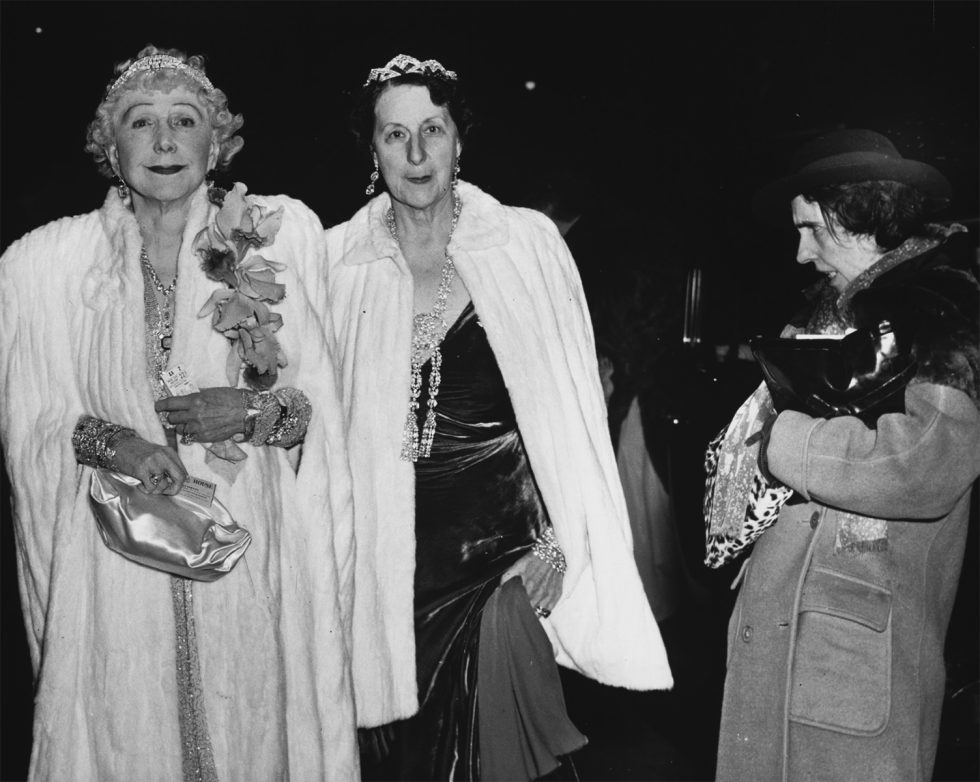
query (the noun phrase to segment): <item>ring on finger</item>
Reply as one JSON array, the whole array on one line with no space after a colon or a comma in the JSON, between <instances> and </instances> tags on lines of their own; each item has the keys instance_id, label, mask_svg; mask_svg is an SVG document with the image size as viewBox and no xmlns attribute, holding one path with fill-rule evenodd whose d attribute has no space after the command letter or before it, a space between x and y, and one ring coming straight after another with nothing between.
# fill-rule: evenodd
<instances>
[{"instance_id":1,"label":"ring on finger","mask_svg":"<svg viewBox=\"0 0 980 782\"><path fill-rule=\"evenodd\" d=\"M157 486L164 477L170 477L165 473L163 474L151 474L149 478L151 485Z\"/></svg>"},{"instance_id":2,"label":"ring on finger","mask_svg":"<svg viewBox=\"0 0 980 782\"><path fill-rule=\"evenodd\" d=\"M541 618L549 618L551 611L540 606L535 606L534 611L537 616Z\"/></svg>"},{"instance_id":3,"label":"ring on finger","mask_svg":"<svg viewBox=\"0 0 980 782\"><path fill-rule=\"evenodd\" d=\"M196 437L191 433L184 433L181 438L181 444L192 444L196 442Z\"/></svg>"}]
</instances>

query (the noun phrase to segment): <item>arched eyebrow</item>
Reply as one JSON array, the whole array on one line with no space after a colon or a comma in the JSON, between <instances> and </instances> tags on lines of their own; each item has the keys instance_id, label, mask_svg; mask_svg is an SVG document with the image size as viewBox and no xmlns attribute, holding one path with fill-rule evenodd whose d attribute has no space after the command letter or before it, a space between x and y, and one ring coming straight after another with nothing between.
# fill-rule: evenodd
<instances>
[{"instance_id":1,"label":"arched eyebrow","mask_svg":"<svg viewBox=\"0 0 980 782\"><path fill-rule=\"evenodd\" d=\"M142 107L151 106L152 104L147 101L133 104L126 108L121 119L125 121L133 110Z\"/></svg>"},{"instance_id":2,"label":"arched eyebrow","mask_svg":"<svg viewBox=\"0 0 980 782\"><path fill-rule=\"evenodd\" d=\"M200 108L195 104L187 102L180 102L172 104L172 108L181 107L185 107L190 109L200 116L204 116L204 115Z\"/></svg>"},{"instance_id":3,"label":"arched eyebrow","mask_svg":"<svg viewBox=\"0 0 980 782\"><path fill-rule=\"evenodd\" d=\"M179 107L190 109L199 117L203 118L204 115L198 106L193 103L187 102L180 102L172 104L171 109ZM122 120L125 121L133 110L142 107L153 106L154 104L149 101L145 101L132 104L125 110L122 116Z\"/></svg>"}]
</instances>

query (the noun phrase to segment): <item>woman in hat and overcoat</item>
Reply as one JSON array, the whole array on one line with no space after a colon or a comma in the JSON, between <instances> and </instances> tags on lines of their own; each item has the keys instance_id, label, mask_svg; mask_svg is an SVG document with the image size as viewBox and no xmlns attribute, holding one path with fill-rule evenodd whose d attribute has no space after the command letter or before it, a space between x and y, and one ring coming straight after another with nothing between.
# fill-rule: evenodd
<instances>
[{"instance_id":1,"label":"woman in hat and overcoat","mask_svg":"<svg viewBox=\"0 0 980 782\"><path fill-rule=\"evenodd\" d=\"M793 175L762 190L754 204L761 214L792 216L800 237L797 259L825 274L805 312L782 335L835 334L867 329L877 337L877 350L911 375L893 406L858 417L775 408L764 385L742 406L717 443L706 512L711 565L734 558L740 544L755 542L739 576L740 592L731 618L717 770L717 780L930 780L937 746L945 677L943 646L963 559L972 485L980 472L980 415L978 411L978 290L964 228L926 224L923 216L949 196L948 182L931 166L902 158L888 139L871 131L842 129L812 141L798 152ZM776 521L765 528L766 502Z\"/></svg>"}]
</instances>

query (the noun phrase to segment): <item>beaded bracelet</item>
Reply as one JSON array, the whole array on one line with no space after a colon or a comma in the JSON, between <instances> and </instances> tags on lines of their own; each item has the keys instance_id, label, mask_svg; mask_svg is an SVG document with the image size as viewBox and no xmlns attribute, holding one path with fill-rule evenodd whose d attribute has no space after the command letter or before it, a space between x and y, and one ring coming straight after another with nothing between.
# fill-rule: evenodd
<instances>
[{"instance_id":1,"label":"beaded bracelet","mask_svg":"<svg viewBox=\"0 0 980 782\"><path fill-rule=\"evenodd\" d=\"M243 390L244 440L256 446L268 445L287 448L303 440L311 417L312 407L304 392L291 388L283 388L275 392Z\"/></svg>"},{"instance_id":2,"label":"beaded bracelet","mask_svg":"<svg viewBox=\"0 0 980 782\"><path fill-rule=\"evenodd\" d=\"M83 465L100 468L114 469L115 445L125 439L138 436L135 431L126 427L83 414L78 420L72 434L72 443L77 461Z\"/></svg>"},{"instance_id":3,"label":"beaded bracelet","mask_svg":"<svg viewBox=\"0 0 980 782\"><path fill-rule=\"evenodd\" d=\"M564 574L566 570L566 562L565 557L557 541L552 527L546 526L540 536L531 549L533 554L538 558L546 563L559 573Z\"/></svg>"},{"instance_id":4,"label":"beaded bracelet","mask_svg":"<svg viewBox=\"0 0 980 782\"><path fill-rule=\"evenodd\" d=\"M243 390L243 404L245 411L245 435L248 442L253 445L265 445L268 437L272 431L281 413L281 408L278 401L272 393L267 391L262 392L251 390Z\"/></svg>"},{"instance_id":5,"label":"beaded bracelet","mask_svg":"<svg viewBox=\"0 0 980 782\"><path fill-rule=\"evenodd\" d=\"M293 388L284 388L274 393L282 406L280 415L266 441L270 445L287 448L304 439L312 414L312 407L307 396L303 392Z\"/></svg>"}]
</instances>

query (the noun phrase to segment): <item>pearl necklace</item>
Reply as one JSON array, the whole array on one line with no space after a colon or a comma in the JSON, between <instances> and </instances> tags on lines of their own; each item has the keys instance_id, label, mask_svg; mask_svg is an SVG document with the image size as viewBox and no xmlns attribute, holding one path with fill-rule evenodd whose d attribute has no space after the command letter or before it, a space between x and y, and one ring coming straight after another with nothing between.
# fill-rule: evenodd
<instances>
[{"instance_id":1,"label":"pearl necklace","mask_svg":"<svg viewBox=\"0 0 980 782\"><path fill-rule=\"evenodd\" d=\"M420 458L430 458L436 425L435 410L437 406L441 374L442 355L440 345L448 329L444 316L455 272L455 266L448 249L448 240L441 272L441 279L434 305L429 312L418 313L414 316L411 358L411 376L409 409L403 432L400 459L416 463ZM431 362L428 389L427 411L420 438L418 423L419 398L422 384L422 366L430 356ZM454 188L453 193L453 212L449 238L450 242L457 225L461 209L461 202ZM393 238L398 241L397 229L393 210L390 206L384 216L384 221Z\"/></svg>"}]
</instances>

